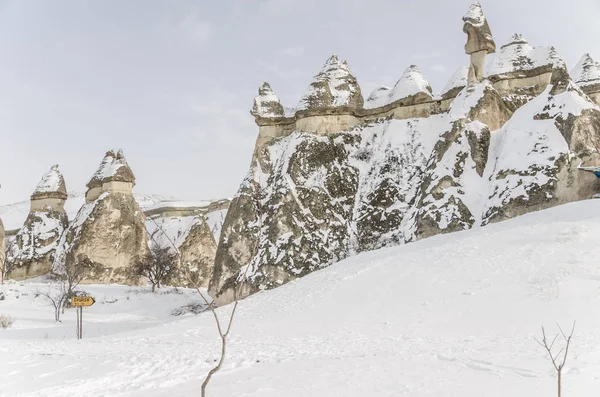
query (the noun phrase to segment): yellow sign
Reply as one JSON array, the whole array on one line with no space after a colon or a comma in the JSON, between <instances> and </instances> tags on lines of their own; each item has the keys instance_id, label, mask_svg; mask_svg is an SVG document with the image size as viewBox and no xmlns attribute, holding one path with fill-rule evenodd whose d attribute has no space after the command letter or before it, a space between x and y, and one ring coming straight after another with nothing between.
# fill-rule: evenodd
<instances>
[{"instance_id":1,"label":"yellow sign","mask_svg":"<svg viewBox=\"0 0 600 397\"><path fill-rule=\"evenodd\" d=\"M71 305L74 307L83 307L92 306L95 302L95 301L93 297L85 296L76 296L71 298Z\"/></svg>"}]
</instances>

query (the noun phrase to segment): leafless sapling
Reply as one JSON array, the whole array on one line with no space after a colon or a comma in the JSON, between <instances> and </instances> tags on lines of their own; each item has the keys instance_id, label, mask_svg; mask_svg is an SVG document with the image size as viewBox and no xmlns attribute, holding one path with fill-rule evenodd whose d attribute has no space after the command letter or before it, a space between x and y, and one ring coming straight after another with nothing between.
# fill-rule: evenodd
<instances>
[{"instance_id":1,"label":"leafless sapling","mask_svg":"<svg viewBox=\"0 0 600 397\"><path fill-rule=\"evenodd\" d=\"M217 314L216 307L213 301L208 299L206 295L202 292L199 285L194 283L192 278L188 272L187 277L188 281L196 291L212 314L221 342L221 350L219 359L216 364L207 374L201 386L201 397L206 397L206 389L213 375L220 370L225 360L227 348L227 339L230 333L238 305L239 301L239 295L244 282L247 278L247 274L251 266L248 265L238 279L237 288L234 288L234 297L232 309L226 321L226 329ZM260 187L257 186L254 194L252 200L256 208L258 223L257 249L260 244L260 238L263 218L261 197L260 192ZM181 271L185 273L182 262L182 257L178 248L161 227L153 218L148 218L153 221L157 228L161 231L175 251L178 258L180 267L182 267Z\"/></svg>"},{"instance_id":2,"label":"leafless sapling","mask_svg":"<svg viewBox=\"0 0 600 397\"><path fill-rule=\"evenodd\" d=\"M574 321L570 334L567 336L563 331L561 327L557 324L559 331L549 344L543 325L542 328L542 340L535 339L537 343L545 349L553 366L557 373L557 387L558 397L561 397L562 393L562 372L566 363L570 345L575 329L575 323ZM564 343L564 347L559 350L555 355L553 352L554 344L559 336L562 336Z\"/></svg>"}]
</instances>

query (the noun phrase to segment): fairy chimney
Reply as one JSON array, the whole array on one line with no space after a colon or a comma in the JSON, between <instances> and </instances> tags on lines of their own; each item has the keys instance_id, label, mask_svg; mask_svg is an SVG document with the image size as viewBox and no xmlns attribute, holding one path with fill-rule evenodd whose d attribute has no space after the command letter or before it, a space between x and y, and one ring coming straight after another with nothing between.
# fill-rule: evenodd
<instances>
[{"instance_id":1,"label":"fairy chimney","mask_svg":"<svg viewBox=\"0 0 600 397\"><path fill-rule=\"evenodd\" d=\"M64 204L68 196L67 193L64 178L58 168L58 165L54 165L48 172L44 174L30 198L30 211L44 211L50 208L57 212L64 212Z\"/></svg>"},{"instance_id":2,"label":"fairy chimney","mask_svg":"<svg viewBox=\"0 0 600 397\"><path fill-rule=\"evenodd\" d=\"M115 193L122 193L131 195L133 187L135 184L135 177L126 160L121 149L116 154L112 150L107 152L99 167L87 184L86 203L89 203L95 200L104 192Z\"/></svg>"},{"instance_id":3,"label":"fairy chimney","mask_svg":"<svg viewBox=\"0 0 600 397\"><path fill-rule=\"evenodd\" d=\"M485 55L495 53L496 47L487 20L482 10L480 3L476 2L471 5L468 12L463 18L463 30L468 36L464 51L471 57L468 78L468 86L471 86L482 81Z\"/></svg>"}]
</instances>

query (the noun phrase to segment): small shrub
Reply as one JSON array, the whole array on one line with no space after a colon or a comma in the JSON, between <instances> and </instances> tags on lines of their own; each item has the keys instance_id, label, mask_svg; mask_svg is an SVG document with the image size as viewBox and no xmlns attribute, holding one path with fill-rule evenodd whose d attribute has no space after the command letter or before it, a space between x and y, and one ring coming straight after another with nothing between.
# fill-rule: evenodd
<instances>
[{"instance_id":1,"label":"small shrub","mask_svg":"<svg viewBox=\"0 0 600 397\"><path fill-rule=\"evenodd\" d=\"M0 328L5 329L10 328L14 322L14 321L10 316L6 315L0 315Z\"/></svg>"}]
</instances>

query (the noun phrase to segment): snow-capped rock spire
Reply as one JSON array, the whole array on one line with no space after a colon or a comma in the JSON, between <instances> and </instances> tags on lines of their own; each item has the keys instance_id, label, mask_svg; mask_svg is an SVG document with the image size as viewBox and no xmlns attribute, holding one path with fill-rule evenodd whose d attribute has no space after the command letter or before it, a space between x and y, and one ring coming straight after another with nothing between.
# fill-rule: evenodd
<instances>
[{"instance_id":1,"label":"snow-capped rock spire","mask_svg":"<svg viewBox=\"0 0 600 397\"><path fill-rule=\"evenodd\" d=\"M116 156L113 150L106 151L106 153L102 161L97 170L93 175L86 185L90 189L96 187L101 187L104 176L107 171L111 166L115 160Z\"/></svg>"},{"instance_id":2,"label":"snow-capped rock spire","mask_svg":"<svg viewBox=\"0 0 600 397\"><path fill-rule=\"evenodd\" d=\"M392 102L422 93L430 97L432 93L432 89L430 84L421 72L416 65L411 65L405 70L400 78L390 92L390 102Z\"/></svg>"},{"instance_id":3,"label":"snow-capped rock spire","mask_svg":"<svg viewBox=\"0 0 600 397\"><path fill-rule=\"evenodd\" d=\"M297 110L306 110L329 109L343 107L347 107L353 109L359 109L363 107L363 99L359 85L355 77L350 70L346 61L341 61L336 55L332 55L326 62L322 69L314 78L308 89L300 101Z\"/></svg>"},{"instance_id":4,"label":"snow-capped rock spire","mask_svg":"<svg viewBox=\"0 0 600 397\"><path fill-rule=\"evenodd\" d=\"M253 107L250 113L255 117L272 118L284 117L284 109L280 102L280 101L268 82L265 82L260 86L258 91L259 95L255 97Z\"/></svg>"},{"instance_id":5,"label":"snow-capped rock spire","mask_svg":"<svg viewBox=\"0 0 600 397\"><path fill-rule=\"evenodd\" d=\"M571 76L573 80L581 87L585 87L593 85L600 84L600 63L593 60L589 53L585 53L578 63L571 72Z\"/></svg>"},{"instance_id":6,"label":"snow-capped rock spire","mask_svg":"<svg viewBox=\"0 0 600 397\"><path fill-rule=\"evenodd\" d=\"M59 170L59 165L53 165L50 170L43 175L41 180L38 184L31 197L32 199L45 198L57 198L65 200L67 199L66 185L63 176Z\"/></svg>"},{"instance_id":7,"label":"snow-capped rock spire","mask_svg":"<svg viewBox=\"0 0 600 397\"><path fill-rule=\"evenodd\" d=\"M471 86L483 80L483 69L485 56L495 52L496 48L487 20L484 15L481 6L479 2L475 2L471 6L468 12L463 18L463 30L468 36L464 51L471 56L471 62L468 79L468 85Z\"/></svg>"}]
</instances>

